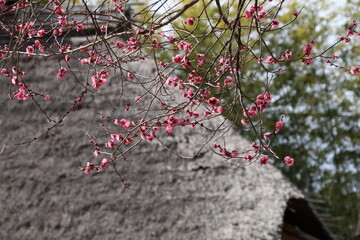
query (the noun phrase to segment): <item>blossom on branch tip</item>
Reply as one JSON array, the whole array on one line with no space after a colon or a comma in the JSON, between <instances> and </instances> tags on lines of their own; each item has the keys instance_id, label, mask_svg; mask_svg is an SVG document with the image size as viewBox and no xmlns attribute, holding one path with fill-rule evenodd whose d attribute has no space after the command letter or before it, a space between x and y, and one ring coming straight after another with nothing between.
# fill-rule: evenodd
<instances>
[{"instance_id":1,"label":"blossom on branch tip","mask_svg":"<svg viewBox=\"0 0 360 240\"><path fill-rule=\"evenodd\" d=\"M32 55L35 51L33 46L28 46L26 49L27 54L25 55L31 57Z\"/></svg>"},{"instance_id":2,"label":"blossom on branch tip","mask_svg":"<svg viewBox=\"0 0 360 240\"><path fill-rule=\"evenodd\" d=\"M260 165L264 165L267 164L269 159L268 156L262 156L260 159Z\"/></svg>"},{"instance_id":3,"label":"blossom on branch tip","mask_svg":"<svg viewBox=\"0 0 360 240\"><path fill-rule=\"evenodd\" d=\"M101 165L100 166L101 169L104 169L108 164L108 159L106 158L105 157L102 161Z\"/></svg>"},{"instance_id":4,"label":"blossom on branch tip","mask_svg":"<svg viewBox=\"0 0 360 240\"><path fill-rule=\"evenodd\" d=\"M99 157L98 156L100 152L98 149L95 149L93 153L94 158L95 157Z\"/></svg>"},{"instance_id":5,"label":"blossom on branch tip","mask_svg":"<svg viewBox=\"0 0 360 240\"><path fill-rule=\"evenodd\" d=\"M116 146L116 142L113 140L109 140L109 141L105 143L105 146L109 148L112 148Z\"/></svg>"},{"instance_id":6,"label":"blossom on branch tip","mask_svg":"<svg viewBox=\"0 0 360 240\"><path fill-rule=\"evenodd\" d=\"M172 57L172 61L175 63L179 63L177 64L181 63L183 58L179 55L174 56L176 57Z\"/></svg>"},{"instance_id":7,"label":"blossom on branch tip","mask_svg":"<svg viewBox=\"0 0 360 240\"><path fill-rule=\"evenodd\" d=\"M289 166L292 166L294 163L294 159L289 156L286 156L284 159L285 163Z\"/></svg>"},{"instance_id":8,"label":"blossom on branch tip","mask_svg":"<svg viewBox=\"0 0 360 240\"><path fill-rule=\"evenodd\" d=\"M19 100L25 100L29 99L30 95L29 94L25 94L25 89L24 87L20 87L17 91L13 93L14 97Z\"/></svg>"},{"instance_id":9,"label":"blossom on branch tip","mask_svg":"<svg viewBox=\"0 0 360 240\"><path fill-rule=\"evenodd\" d=\"M135 98L135 102L141 102L142 98L140 96L136 96Z\"/></svg>"},{"instance_id":10,"label":"blossom on branch tip","mask_svg":"<svg viewBox=\"0 0 360 240\"><path fill-rule=\"evenodd\" d=\"M134 78L134 74L133 74L129 72L128 71L127 76L129 80L133 80Z\"/></svg>"},{"instance_id":11,"label":"blossom on branch tip","mask_svg":"<svg viewBox=\"0 0 360 240\"><path fill-rule=\"evenodd\" d=\"M45 30L41 29L42 30L38 30L36 34L38 37L44 37L45 35Z\"/></svg>"},{"instance_id":12,"label":"blossom on branch tip","mask_svg":"<svg viewBox=\"0 0 360 240\"><path fill-rule=\"evenodd\" d=\"M116 119L114 121L115 125L117 125L121 126L126 129L129 129L131 125L132 124L128 121L124 119L121 119L120 121Z\"/></svg>"},{"instance_id":13,"label":"blossom on branch tip","mask_svg":"<svg viewBox=\"0 0 360 240\"><path fill-rule=\"evenodd\" d=\"M257 112L257 107L254 105L250 107L250 110L249 108L245 108L243 112L244 117L252 118L257 116L258 110Z\"/></svg>"},{"instance_id":14,"label":"blossom on branch tip","mask_svg":"<svg viewBox=\"0 0 360 240\"><path fill-rule=\"evenodd\" d=\"M307 64L305 65L311 65L309 64L313 63L314 60L310 58L304 58L302 59L303 63Z\"/></svg>"},{"instance_id":15,"label":"blossom on branch tip","mask_svg":"<svg viewBox=\"0 0 360 240\"><path fill-rule=\"evenodd\" d=\"M360 73L360 67L354 67L350 68L350 70L351 74L355 74L353 75Z\"/></svg>"},{"instance_id":16,"label":"blossom on branch tip","mask_svg":"<svg viewBox=\"0 0 360 240\"><path fill-rule=\"evenodd\" d=\"M166 126L166 133L169 134L173 134L173 127L169 125L170 126Z\"/></svg>"},{"instance_id":17,"label":"blossom on branch tip","mask_svg":"<svg viewBox=\"0 0 360 240\"><path fill-rule=\"evenodd\" d=\"M248 124L246 121L246 119L242 119L241 122L244 126L247 126Z\"/></svg>"},{"instance_id":18,"label":"blossom on branch tip","mask_svg":"<svg viewBox=\"0 0 360 240\"><path fill-rule=\"evenodd\" d=\"M89 63L89 59L87 58L83 58L85 59L81 59L80 61L82 65L87 64Z\"/></svg>"},{"instance_id":19,"label":"blossom on branch tip","mask_svg":"<svg viewBox=\"0 0 360 240\"><path fill-rule=\"evenodd\" d=\"M339 58L340 57L334 54L332 54L332 59L334 60Z\"/></svg>"},{"instance_id":20,"label":"blossom on branch tip","mask_svg":"<svg viewBox=\"0 0 360 240\"><path fill-rule=\"evenodd\" d=\"M92 86L95 88L99 88L101 86L106 84L107 82L107 77L109 77L109 72L107 71L100 71L102 72L97 72L96 76L93 76L91 77L92 81Z\"/></svg>"},{"instance_id":21,"label":"blossom on branch tip","mask_svg":"<svg viewBox=\"0 0 360 240\"><path fill-rule=\"evenodd\" d=\"M67 25L67 16L58 16L58 24L63 27L66 27Z\"/></svg>"},{"instance_id":22,"label":"blossom on branch tip","mask_svg":"<svg viewBox=\"0 0 360 240\"><path fill-rule=\"evenodd\" d=\"M271 22L271 26L274 28L278 27L279 25L279 21L275 19L274 18Z\"/></svg>"},{"instance_id":23,"label":"blossom on branch tip","mask_svg":"<svg viewBox=\"0 0 360 240\"><path fill-rule=\"evenodd\" d=\"M208 104L213 108L216 106L214 105L220 104L220 100L214 97L212 97L208 100Z\"/></svg>"},{"instance_id":24,"label":"blossom on branch tip","mask_svg":"<svg viewBox=\"0 0 360 240\"><path fill-rule=\"evenodd\" d=\"M304 46L303 53L304 53L306 57L309 57L311 53L313 46L313 44L311 43L306 43L305 48Z\"/></svg>"},{"instance_id":25,"label":"blossom on branch tip","mask_svg":"<svg viewBox=\"0 0 360 240\"><path fill-rule=\"evenodd\" d=\"M83 24L77 24L76 32L77 31L78 32L84 30L85 28Z\"/></svg>"},{"instance_id":26,"label":"blossom on branch tip","mask_svg":"<svg viewBox=\"0 0 360 240\"><path fill-rule=\"evenodd\" d=\"M226 77L224 81L224 85L228 86L232 84L233 84L233 80L231 76L226 76Z\"/></svg>"},{"instance_id":27,"label":"blossom on branch tip","mask_svg":"<svg viewBox=\"0 0 360 240\"><path fill-rule=\"evenodd\" d=\"M255 100L256 105L260 112L264 111L269 105L272 98L272 95L267 92L266 93L258 95L256 101Z\"/></svg>"},{"instance_id":28,"label":"blossom on branch tip","mask_svg":"<svg viewBox=\"0 0 360 240\"><path fill-rule=\"evenodd\" d=\"M260 149L260 145L256 145L256 143L254 142L250 145L252 146L255 153L258 153Z\"/></svg>"},{"instance_id":29,"label":"blossom on branch tip","mask_svg":"<svg viewBox=\"0 0 360 240\"><path fill-rule=\"evenodd\" d=\"M65 76L67 72L67 69L62 67L61 67L58 72L57 75L58 78L63 79Z\"/></svg>"},{"instance_id":30,"label":"blossom on branch tip","mask_svg":"<svg viewBox=\"0 0 360 240\"><path fill-rule=\"evenodd\" d=\"M65 13L65 12L62 7L63 6L57 5L56 4L54 11L55 14L58 15L64 15Z\"/></svg>"},{"instance_id":31,"label":"blossom on branch tip","mask_svg":"<svg viewBox=\"0 0 360 240\"><path fill-rule=\"evenodd\" d=\"M198 61L199 66L203 66L205 63L204 55L205 56L204 54L198 54L196 57L196 58Z\"/></svg>"},{"instance_id":32,"label":"blossom on branch tip","mask_svg":"<svg viewBox=\"0 0 360 240\"><path fill-rule=\"evenodd\" d=\"M111 138L116 140L120 142L123 140L122 135L121 133L116 134L112 133L110 135Z\"/></svg>"},{"instance_id":33,"label":"blossom on branch tip","mask_svg":"<svg viewBox=\"0 0 360 240\"><path fill-rule=\"evenodd\" d=\"M213 110L217 113L222 114L223 113L223 109L222 106L219 106L217 107Z\"/></svg>"},{"instance_id":34,"label":"blossom on branch tip","mask_svg":"<svg viewBox=\"0 0 360 240\"><path fill-rule=\"evenodd\" d=\"M267 14L267 12L265 11L261 11L258 15L259 20L261 20L265 19L265 18Z\"/></svg>"},{"instance_id":35,"label":"blossom on branch tip","mask_svg":"<svg viewBox=\"0 0 360 240\"><path fill-rule=\"evenodd\" d=\"M86 174L90 174L91 169L88 165L84 170L85 175ZM88 162L88 164L89 164L89 163Z\"/></svg>"},{"instance_id":36,"label":"blossom on branch tip","mask_svg":"<svg viewBox=\"0 0 360 240\"><path fill-rule=\"evenodd\" d=\"M251 162L253 159L253 155L249 154L244 154L243 157L244 160Z\"/></svg>"},{"instance_id":37,"label":"blossom on branch tip","mask_svg":"<svg viewBox=\"0 0 360 240\"><path fill-rule=\"evenodd\" d=\"M100 31L106 33L107 29L107 26L106 25L102 25L100 28Z\"/></svg>"},{"instance_id":38,"label":"blossom on branch tip","mask_svg":"<svg viewBox=\"0 0 360 240\"><path fill-rule=\"evenodd\" d=\"M275 58L271 56L267 57L268 58L264 61L268 64L277 64L277 62Z\"/></svg>"},{"instance_id":39,"label":"blossom on branch tip","mask_svg":"<svg viewBox=\"0 0 360 240\"><path fill-rule=\"evenodd\" d=\"M182 40L182 41L177 42L176 45L178 46L179 50L181 50L190 51L192 48L192 44Z\"/></svg>"},{"instance_id":40,"label":"blossom on branch tip","mask_svg":"<svg viewBox=\"0 0 360 240\"><path fill-rule=\"evenodd\" d=\"M269 138L271 134L271 132L265 132L267 133L263 133L265 134L263 135L265 140L269 139Z\"/></svg>"},{"instance_id":41,"label":"blossom on branch tip","mask_svg":"<svg viewBox=\"0 0 360 240\"><path fill-rule=\"evenodd\" d=\"M189 18L187 18L186 23L188 25L192 26L194 24L195 20L195 18L193 17Z\"/></svg>"},{"instance_id":42,"label":"blossom on branch tip","mask_svg":"<svg viewBox=\"0 0 360 240\"><path fill-rule=\"evenodd\" d=\"M276 134L279 133L281 128L283 127L284 123L283 121L278 121L277 123L276 121L275 128L275 132Z\"/></svg>"},{"instance_id":43,"label":"blossom on branch tip","mask_svg":"<svg viewBox=\"0 0 360 240\"><path fill-rule=\"evenodd\" d=\"M249 19L253 17L254 13L254 12L249 11L245 11L245 18Z\"/></svg>"}]
</instances>

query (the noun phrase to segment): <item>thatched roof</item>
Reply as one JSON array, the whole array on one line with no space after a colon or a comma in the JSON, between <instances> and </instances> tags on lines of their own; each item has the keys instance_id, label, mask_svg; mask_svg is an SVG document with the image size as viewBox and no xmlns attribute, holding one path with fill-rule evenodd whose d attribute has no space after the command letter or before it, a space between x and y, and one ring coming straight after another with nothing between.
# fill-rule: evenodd
<instances>
[{"instance_id":1,"label":"thatched roof","mask_svg":"<svg viewBox=\"0 0 360 240\"><path fill-rule=\"evenodd\" d=\"M108 84L97 91L101 95L90 93L84 97L84 101L75 111L66 118L63 126L58 127L45 137L28 146L19 146L15 144L29 139L48 127L46 120L37 107L29 101L22 102L9 100L4 92L8 89L6 81L0 81L0 105L0 135L0 169L0 239L201 239L280 239L284 213L289 199L300 199L304 196L276 169L270 165L264 166L253 164L243 168L237 168L205 147L194 159L185 159L178 157L155 141L151 143L144 143L128 156L129 162L117 162L122 174L131 185L129 189L125 189L111 168L96 174L86 175L77 168L85 165L87 161L101 161L92 157L92 146L84 133L96 134L100 125L92 123L98 118L97 111L106 114L111 113L121 87L118 73L110 80ZM57 70L56 64L50 61L41 61L31 58L26 64L28 69L27 75L31 82L53 97L49 102L40 101L46 111L53 116L67 110L77 96L77 90L81 89L71 77L61 80L54 77ZM175 128L175 136L164 136L167 147L173 151L187 156L196 151L205 141L208 133L202 129L184 128ZM227 132L227 143L243 150L250 144L230 128ZM123 66L141 75L148 76L154 73L153 65L145 63L137 63ZM136 84L124 88L123 94L131 100L136 95ZM208 122L213 128L224 122L220 119ZM120 117L128 113L122 110L117 112Z\"/></svg>"}]
</instances>

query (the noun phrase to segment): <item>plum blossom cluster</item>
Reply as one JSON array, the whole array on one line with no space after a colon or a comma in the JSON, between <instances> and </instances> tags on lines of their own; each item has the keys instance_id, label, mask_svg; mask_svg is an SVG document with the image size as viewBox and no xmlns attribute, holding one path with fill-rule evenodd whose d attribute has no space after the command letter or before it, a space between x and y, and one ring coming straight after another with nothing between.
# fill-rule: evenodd
<instances>
[{"instance_id":1,"label":"plum blossom cluster","mask_svg":"<svg viewBox=\"0 0 360 240\"><path fill-rule=\"evenodd\" d=\"M271 101L272 97L268 92L263 93L265 94L261 94L257 96L256 100L254 105L253 105L249 108L245 108L243 112L244 117L251 118L253 118L257 116L259 112L261 112L265 110L269 105ZM242 121L241 121L245 126L248 124L246 119L242 119Z\"/></svg>"},{"instance_id":2,"label":"plum blossom cluster","mask_svg":"<svg viewBox=\"0 0 360 240\"><path fill-rule=\"evenodd\" d=\"M180 64L185 69L194 69L189 71L186 80L182 79L178 76L166 78L165 85L182 91L182 97L186 99L188 106L197 106L201 104L206 104L209 108L203 112L203 116L196 111L186 108L185 110L187 117L180 118L176 116L179 112L163 103L160 105L167 111L171 110L173 114L167 116L165 120L161 120L143 123L124 119L119 120L117 119L113 120L114 124L122 127L125 132L117 133L110 133L110 138L105 144L105 148L115 149L115 152L124 147L136 142L140 139L150 142L157 138L157 132L163 128L165 133L170 135L175 134L174 128L179 127L189 126L193 128L202 121L216 116L212 114L223 114L223 107L220 98L212 96L212 92L201 86L208 86L209 81L202 75L202 67L206 68L205 54L198 53L193 61L189 56L193 49L192 45L183 40L179 41L175 40L171 34L168 38L164 33L161 37L169 39L169 43L176 45L179 51L185 51L185 56L178 54L174 55L171 59L173 64ZM234 75L237 70L232 65L234 61L230 58L220 58L217 65L213 69L215 73L216 81L214 82L217 90L222 91L230 87L234 86ZM268 156L263 156L259 158L260 149L267 151L269 147L264 144L260 145L252 144L254 154L246 153L240 155L239 151L235 149L231 151L226 150L226 148L216 145L213 147L219 149L220 154L227 158L241 158L251 163L258 160L262 165L268 163ZM244 110L244 117L253 118L268 107L271 101L272 97L269 91L258 95L253 106ZM140 40L132 37L125 43L118 41L113 42L117 48L126 51L133 51ZM279 61L290 59L292 54L289 50L286 50L284 55L280 57ZM283 122L276 123L275 129L275 133L279 132ZM128 71L127 76L128 80L135 80L135 75ZM160 62L161 66L166 70L172 63ZM153 48L157 49L162 43L152 41ZM264 140L270 139L271 132L264 133ZM94 151L94 155L98 156L101 147L97 147ZM141 98L136 96L135 101L140 102ZM85 61L83 59L82 63L88 63L89 59ZM197 60L197 65L191 63ZM245 51L242 47L239 51ZM95 60L91 62L98 64ZM128 104L126 110L130 109ZM138 30L138 35L142 32ZM106 83L106 79L102 82ZM95 87L100 85L92 85Z\"/></svg>"},{"instance_id":3,"label":"plum blossom cluster","mask_svg":"<svg viewBox=\"0 0 360 240\"><path fill-rule=\"evenodd\" d=\"M57 75L58 78L63 79L65 76L67 72L67 69L62 67L61 67L58 72Z\"/></svg>"},{"instance_id":4,"label":"plum blossom cluster","mask_svg":"<svg viewBox=\"0 0 360 240\"><path fill-rule=\"evenodd\" d=\"M142 78L146 78L148 85L144 84L144 92L135 92L123 106L121 95L115 108L130 112L126 117L122 115L103 116L115 130L102 126L105 132L100 145L91 140L94 147L93 157L106 156L98 166L89 162L81 170L86 174L99 171L107 166L109 162L121 157L128 150L136 146L139 142L161 142L160 136L164 135L169 137L178 133L178 129L184 127L194 128L204 127L203 122L221 115L225 116L234 115L246 126L256 134L257 138L249 150L242 152L236 149L231 150L217 144L213 146L217 153L227 159L235 158L244 160L248 163L258 162L262 165L268 164L270 157L280 160L270 148L271 140L277 136L285 124L283 119L271 124L275 127L271 130L263 129L261 115L270 106L272 98L269 78L273 79L283 70L271 71L287 61L301 61L308 65L313 63L315 58L326 58L330 64L355 74L360 74L360 67L341 67L332 63L339 57L334 54L330 57L313 53L315 40L291 50L285 49L275 54L268 45L266 37L268 32L275 33L291 24L277 20L282 4L268 4L271 0L259 2L245 1L244 7L235 18L230 13L224 14L213 0L208 1L208 6L216 6L218 16L223 16L221 27L211 18L207 19L200 13L188 12L197 1L192 1L188 4L177 4L159 17L147 19L141 23L128 17L126 10L126 0L112 0L113 4L100 14L102 18L94 19L99 24L87 24L91 19L96 17L97 11L84 13L80 21L75 19L76 12L63 2L56 0L52 0L44 8L51 12L51 22L38 25L40 19L36 19L36 14L25 19L13 19L0 26L17 44L0 46L0 60L12 66L1 69L1 75L9 81L13 98L20 100L34 99L38 94L48 101L51 96L34 92L25 78L25 73L20 71L17 65L10 60L25 56L29 61L41 58L58 58L59 63L52 77L62 79L69 79L73 76L83 89L68 112L75 111L74 106L83 102L85 92L96 92L98 88L106 85L112 72L121 72L120 83L111 86L119 87L125 84L143 84ZM153 78L139 74L132 70L126 69L129 62L136 62L145 59L153 59L156 65L156 74ZM354 35L360 38L360 34L356 31L357 23L354 21L347 29L347 34L338 38L338 42L348 43ZM87 40L81 46L70 44L67 38L71 33L83 36ZM111 31L111 24L115 20L120 22L125 18L123 32ZM12 7L9 11L27 11L26 7L36 3L24 2ZM260 81L259 89L251 89L248 94L245 81ZM78 80L74 73L78 70L87 73L85 78ZM158 13L151 5L140 14ZM286 156L283 161L289 166L294 164L294 158ZM147 113L154 109L158 111L155 117L149 118ZM142 110L131 112L132 105L138 106ZM217 39L208 45L208 36ZM293 14L293 21L298 17L300 11ZM175 101L161 101L162 96ZM87 36L91 30L97 35ZM92 25L97 25L95 29L89 29ZM153 100L147 101L149 94ZM10 50L14 46L19 48ZM65 80L59 83L66 84Z\"/></svg>"},{"instance_id":5,"label":"plum blossom cluster","mask_svg":"<svg viewBox=\"0 0 360 240\"><path fill-rule=\"evenodd\" d=\"M263 149L264 153L268 153L269 147L266 145L263 146L263 148L259 145L252 143L252 148L253 153L245 152L241 155L237 149L234 149L230 151L228 150L224 147L221 147L218 143L213 146L214 150L218 150L218 154L226 158L230 159L237 158L242 159L251 164L258 161L260 165L265 165L269 163L269 156L267 155L261 155L261 149ZM294 164L295 160L289 156L284 157L284 161L286 165L291 166ZM241 166L245 166L243 165L238 165Z\"/></svg>"},{"instance_id":6,"label":"plum blossom cluster","mask_svg":"<svg viewBox=\"0 0 360 240\"><path fill-rule=\"evenodd\" d=\"M25 77L25 72L21 72L15 67L13 67L10 71L5 68L1 69L0 71L1 75L9 79L9 80L13 86L17 87L17 89L14 93L13 91L13 97L16 99L21 100L25 100L29 99L32 93L33 92L29 91L28 90L29 85L21 81L21 79Z\"/></svg>"},{"instance_id":7,"label":"plum blossom cluster","mask_svg":"<svg viewBox=\"0 0 360 240\"><path fill-rule=\"evenodd\" d=\"M312 58L310 58L311 53L313 48L313 46L315 43L315 41L311 41L310 43L306 43L304 49L303 48L304 57L302 59L303 62L308 65L312 63L313 63L314 59Z\"/></svg>"},{"instance_id":8,"label":"plum blossom cluster","mask_svg":"<svg viewBox=\"0 0 360 240\"><path fill-rule=\"evenodd\" d=\"M107 79L110 75L108 71L104 70L100 72L95 73L97 74L96 75L91 77L92 83L92 87L96 88L100 88L99 87L106 84L107 83Z\"/></svg>"},{"instance_id":9,"label":"plum blossom cluster","mask_svg":"<svg viewBox=\"0 0 360 240\"><path fill-rule=\"evenodd\" d=\"M124 43L120 41L113 41L113 44L119 49L121 49L125 51L134 51L138 49L141 45L141 40L139 38L131 37L125 42L127 43Z\"/></svg>"},{"instance_id":10,"label":"plum blossom cluster","mask_svg":"<svg viewBox=\"0 0 360 240\"><path fill-rule=\"evenodd\" d=\"M354 67L350 68L350 70L351 74L355 74L353 75L360 73L360 67Z\"/></svg>"},{"instance_id":11,"label":"plum blossom cluster","mask_svg":"<svg viewBox=\"0 0 360 240\"><path fill-rule=\"evenodd\" d=\"M275 64L273 65L280 63L278 62L283 62L287 60L291 59L292 55L292 52L288 50L286 50L284 54L281 55L279 59L277 59L273 56L268 56L265 61L266 64ZM263 62L263 59L260 59L260 62Z\"/></svg>"},{"instance_id":12,"label":"plum blossom cluster","mask_svg":"<svg viewBox=\"0 0 360 240\"><path fill-rule=\"evenodd\" d=\"M360 37L360 33L356 32L356 30L355 30L358 24L356 20L353 20L351 25L347 27L347 31L348 29L346 36L340 36L338 37L339 41L341 41L345 43L349 43L351 41L351 37L356 35L359 39Z\"/></svg>"},{"instance_id":13,"label":"plum blossom cluster","mask_svg":"<svg viewBox=\"0 0 360 240\"><path fill-rule=\"evenodd\" d=\"M93 163L87 162L87 166L85 168L81 168L79 169L85 173L86 174L90 174L92 170L93 171L94 171L98 172L107 167L107 166L109 162L107 158L103 158L103 159L100 165L94 165Z\"/></svg>"},{"instance_id":14,"label":"plum blossom cluster","mask_svg":"<svg viewBox=\"0 0 360 240\"><path fill-rule=\"evenodd\" d=\"M33 21L22 24L16 25L15 24L15 28L14 26L15 31L19 32L19 34L23 36L23 40L26 37L32 38L37 35L42 35L43 30L38 33L39 32L35 30L34 23Z\"/></svg>"},{"instance_id":15,"label":"plum blossom cluster","mask_svg":"<svg viewBox=\"0 0 360 240\"><path fill-rule=\"evenodd\" d=\"M106 65L107 67L110 63L108 58L106 58L106 55L101 55L96 52L97 51L92 50L88 50L88 48L84 47L86 48L81 48L80 52L85 52L87 53L89 57L85 58L81 58L80 61L81 65L90 64L101 66Z\"/></svg>"},{"instance_id":16,"label":"plum blossom cluster","mask_svg":"<svg viewBox=\"0 0 360 240\"><path fill-rule=\"evenodd\" d=\"M218 144L216 144L212 147L215 149L219 149L219 153L228 158L235 158L239 156L239 151L237 149L231 150L233 151L228 151L227 149L222 147Z\"/></svg>"},{"instance_id":17,"label":"plum blossom cluster","mask_svg":"<svg viewBox=\"0 0 360 240\"><path fill-rule=\"evenodd\" d=\"M254 17L255 16L260 20L266 19L265 18L268 12L264 11L263 10L263 6L261 5L258 6L252 5L249 10L245 11L245 18L250 19Z\"/></svg>"}]
</instances>

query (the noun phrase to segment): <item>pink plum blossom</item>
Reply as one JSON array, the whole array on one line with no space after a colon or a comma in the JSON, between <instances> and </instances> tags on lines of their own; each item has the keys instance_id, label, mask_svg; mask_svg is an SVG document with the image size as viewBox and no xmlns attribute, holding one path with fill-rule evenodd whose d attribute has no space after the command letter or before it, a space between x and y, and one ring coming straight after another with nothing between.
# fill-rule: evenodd
<instances>
[{"instance_id":1,"label":"pink plum blossom","mask_svg":"<svg viewBox=\"0 0 360 240\"><path fill-rule=\"evenodd\" d=\"M109 161L107 160L109 159L105 158L102 160L102 162L100 166L101 169L103 169L107 166Z\"/></svg>"},{"instance_id":2,"label":"pink plum blossom","mask_svg":"<svg viewBox=\"0 0 360 240\"><path fill-rule=\"evenodd\" d=\"M78 32L84 30L85 28L83 24L77 24L76 32L77 31Z\"/></svg>"},{"instance_id":3,"label":"pink plum blossom","mask_svg":"<svg viewBox=\"0 0 360 240\"><path fill-rule=\"evenodd\" d=\"M30 95L25 93L25 88L21 87L17 90L17 91L13 93L14 97L19 100L25 100L29 99Z\"/></svg>"},{"instance_id":4,"label":"pink plum blossom","mask_svg":"<svg viewBox=\"0 0 360 240\"><path fill-rule=\"evenodd\" d=\"M225 81L224 79L224 84L227 86L231 85L232 83L233 85L233 80L231 76L226 76Z\"/></svg>"},{"instance_id":5,"label":"pink plum blossom","mask_svg":"<svg viewBox=\"0 0 360 240\"><path fill-rule=\"evenodd\" d=\"M275 19L274 18L271 22L271 26L274 28L278 27L279 25L279 21Z\"/></svg>"},{"instance_id":6,"label":"pink plum blossom","mask_svg":"<svg viewBox=\"0 0 360 240\"><path fill-rule=\"evenodd\" d=\"M258 13L258 17L260 21L261 20L265 19L265 18L267 14L267 12L266 11L262 11Z\"/></svg>"},{"instance_id":7,"label":"pink plum blossom","mask_svg":"<svg viewBox=\"0 0 360 240\"><path fill-rule=\"evenodd\" d=\"M195 18L193 17L189 18L187 18L186 23L188 25L192 26L194 24L195 20Z\"/></svg>"},{"instance_id":8,"label":"pink plum blossom","mask_svg":"<svg viewBox=\"0 0 360 240\"><path fill-rule=\"evenodd\" d=\"M172 61L175 63L181 63L183 58L179 55L174 56L176 57L172 57Z\"/></svg>"},{"instance_id":9,"label":"pink plum blossom","mask_svg":"<svg viewBox=\"0 0 360 240\"><path fill-rule=\"evenodd\" d=\"M284 158L284 162L289 166L292 166L294 163L294 159L289 156L287 156Z\"/></svg>"},{"instance_id":10,"label":"pink plum blossom","mask_svg":"<svg viewBox=\"0 0 360 240\"><path fill-rule=\"evenodd\" d=\"M132 124L128 121L124 119L121 119L120 121L116 119L115 120L114 122L116 126L117 125L121 126L126 129L129 129L131 125Z\"/></svg>"},{"instance_id":11,"label":"pink plum blossom","mask_svg":"<svg viewBox=\"0 0 360 240\"><path fill-rule=\"evenodd\" d=\"M268 160L269 160L268 156L262 156L260 159L260 165L263 165L268 164Z\"/></svg>"},{"instance_id":12,"label":"pink plum blossom","mask_svg":"<svg viewBox=\"0 0 360 240\"><path fill-rule=\"evenodd\" d=\"M271 134L271 132L265 132L267 133L263 133L265 134L263 135L265 140L269 139L269 138Z\"/></svg>"},{"instance_id":13,"label":"pink plum blossom","mask_svg":"<svg viewBox=\"0 0 360 240\"><path fill-rule=\"evenodd\" d=\"M309 57L311 53L313 46L314 45L310 43L306 43L305 47L304 47L303 52L307 58L308 57Z\"/></svg>"},{"instance_id":14,"label":"pink plum blossom","mask_svg":"<svg viewBox=\"0 0 360 240\"><path fill-rule=\"evenodd\" d=\"M353 75L360 73L360 67L354 67L350 68L350 70L351 74L355 74Z\"/></svg>"},{"instance_id":15,"label":"pink plum blossom","mask_svg":"<svg viewBox=\"0 0 360 240\"><path fill-rule=\"evenodd\" d=\"M109 140L109 141L105 143L105 146L109 148L112 148L116 146L116 142L113 140Z\"/></svg>"},{"instance_id":16,"label":"pink plum blossom","mask_svg":"<svg viewBox=\"0 0 360 240\"><path fill-rule=\"evenodd\" d=\"M241 122L244 126L247 126L248 124L246 120L247 119L242 119Z\"/></svg>"},{"instance_id":17,"label":"pink plum blossom","mask_svg":"<svg viewBox=\"0 0 360 240\"><path fill-rule=\"evenodd\" d=\"M268 64L276 64L277 62L275 58L271 56L267 57L268 58L264 61Z\"/></svg>"},{"instance_id":18,"label":"pink plum blossom","mask_svg":"<svg viewBox=\"0 0 360 240\"><path fill-rule=\"evenodd\" d=\"M252 154L244 154L243 157L244 160L251 162L253 159L254 158Z\"/></svg>"},{"instance_id":19,"label":"pink plum blossom","mask_svg":"<svg viewBox=\"0 0 360 240\"><path fill-rule=\"evenodd\" d=\"M45 35L45 30L43 29L39 30L38 29L37 33L36 33L38 37L44 37Z\"/></svg>"},{"instance_id":20,"label":"pink plum blossom","mask_svg":"<svg viewBox=\"0 0 360 240\"><path fill-rule=\"evenodd\" d=\"M278 121L277 123L276 121L275 128L275 132L276 134L279 133L281 128L283 127L284 123L283 121Z\"/></svg>"},{"instance_id":21,"label":"pink plum blossom","mask_svg":"<svg viewBox=\"0 0 360 240\"><path fill-rule=\"evenodd\" d=\"M141 102L141 100L142 100L140 96L136 96L135 99L136 102Z\"/></svg>"},{"instance_id":22,"label":"pink plum blossom","mask_svg":"<svg viewBox=\"0 0 360 240\"><path fill-rule=\"evenodd\" d=\"M65 76L67 72L67 69L62 67L61 67L58 72L57 75L58 78L63 79Z\"/></svg>"},{"instance_id":23,"label":"pink plum blossom","mask_svg":"<svg viewBox=\"0 0 360 240\"><path fill-rule=\"evenodd\" d=\"M134 78L134 74L129 72L128 71L127 76L129 80L133 80Z\"/></svg>"},{"instance_id":24,"label":"pink plum blossom","mask_svg":"<svg viewBox=\"0 0 360 240\"><path fill-rule=\"evenodd\" d=\"M166 126L166 130L165 128L167 134L173 134L173 127L169 125L170 126Z\"/></svg>"},{"instance_id":25,"label":"pink plum blossom","mask_svg":"<svg viewBox=\"0 0 360 240\"><path fill-rule=\"evenodd\" d=\"M32 55L35 51L33 46L28 46L26 49L27 54L25 55L31 57Z\"/></svg>"}]
</instances>

